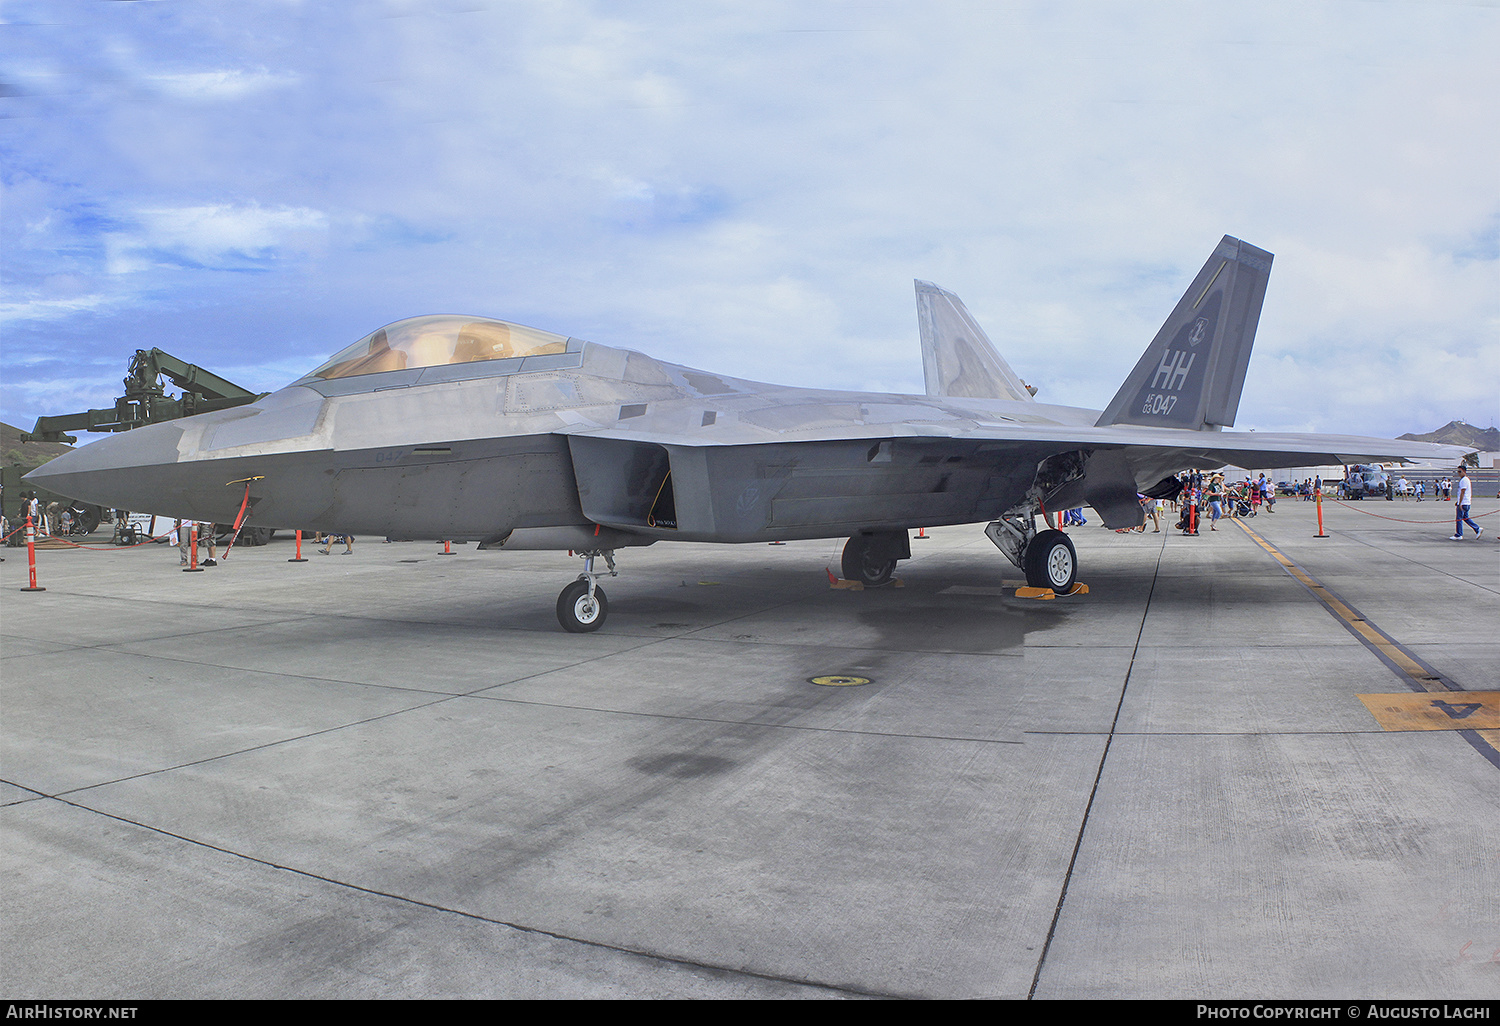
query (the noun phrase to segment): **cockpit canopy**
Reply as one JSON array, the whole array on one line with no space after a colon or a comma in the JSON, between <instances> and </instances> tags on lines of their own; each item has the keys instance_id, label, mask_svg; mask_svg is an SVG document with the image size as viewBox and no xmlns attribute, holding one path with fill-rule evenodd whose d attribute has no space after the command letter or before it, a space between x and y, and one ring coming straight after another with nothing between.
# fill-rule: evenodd
<instances>
[{"instance_id":1,"label":"cockpit canopy","mask_svg":"<svg viewBox=\"0 0 1500 1026\"><path fill-rule=\"evenodd\" d=\"M308 376L327 380L377 373L511 358L565 353L567 349L567 337L500 320L450 315L429 315L400 320L379 329L340 352Z\"/></svg>"}]
</instances>

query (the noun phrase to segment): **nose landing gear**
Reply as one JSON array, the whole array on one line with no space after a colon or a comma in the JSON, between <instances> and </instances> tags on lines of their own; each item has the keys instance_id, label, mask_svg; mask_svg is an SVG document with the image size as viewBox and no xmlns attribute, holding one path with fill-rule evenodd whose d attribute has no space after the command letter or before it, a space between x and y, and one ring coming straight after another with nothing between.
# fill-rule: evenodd
<instances>
[{"instance_id":1,"label":"nose landing gear","mask_svg":"<svg viewBox=\"0 0 1500 1026\"><path fill-rule=\"evenodd\" d=\"M598 575L594 573L594 558L602 555L608 567L608 576L618 576L613 557L613 550L597 550L578 553L584 557L584 572L560 593L556 607L558 620L563 629L571 633L583 633L595 631L604 624L608 612L608 602L605 593L597 584Z\"/></svg>"}]
</instances>

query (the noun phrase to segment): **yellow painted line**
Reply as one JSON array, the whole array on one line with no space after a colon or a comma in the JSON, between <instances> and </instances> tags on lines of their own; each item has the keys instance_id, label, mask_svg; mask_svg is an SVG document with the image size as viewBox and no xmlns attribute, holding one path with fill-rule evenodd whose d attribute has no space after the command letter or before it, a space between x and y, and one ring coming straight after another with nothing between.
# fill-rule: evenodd
<instances>
[{"instance_id":1,"label":"yellow painted line","mask_svg":"<svg viewBox=\"0 0 1500 1026\"><path fill-rule=\"evenodd\" d=\"M1312 592L1324 606L1379 654L1402 671L1419 686L1428 691L1448 691L1444 684L1400 645L1375 628L1360 614L1237 518L1232 521L1286 569L1290 574Z\"/></svg>"},{"instance_id":2,"label":"yellow painted line","mask_svg":"<svg viewBox=\"0 0 1500 1026\"><path fill-rule=\"evenodd\" d=\"M1500 728L1500 692L1466 692L1448 692L1445 697L1438 698L1429 693L1361 694L1357 696L1384 729L1390 731L1436 730L1462 730L1469 729L1493 732Z\"/></svg>"},{"instance_id":3,"label":"yellow painted line","mask_svg":"<svg viewBox=\"0 0 1500 1026\"><path fill-rule=\"evenodd\" d=\"M1473 692L1463 690L1426 665L1237 518L1230 519L1316 597L1320 603L1367 645L1383 662L1408 680L1417 693L1405 695L1362 695L1358 696L1385 731L1439 730L1456 731L1488 761L1500 769L1500 692Z\"/></svg>"}]
</instances>

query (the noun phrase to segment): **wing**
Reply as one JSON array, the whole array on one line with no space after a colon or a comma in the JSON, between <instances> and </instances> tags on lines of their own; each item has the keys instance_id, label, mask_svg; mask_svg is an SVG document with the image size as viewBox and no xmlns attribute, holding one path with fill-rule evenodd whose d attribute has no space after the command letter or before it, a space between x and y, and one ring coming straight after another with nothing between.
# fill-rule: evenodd
<instances>
[{"instance_id":1,"label":"wing","mask_svg":"<svg viewBox=\"0 0 1500 1026\"><path fill-rule=\"evenodd\" d=\"M583 509L589 520L619 529L688 540L748 541L771 538L826 537L877 529L983 522L1038 500L1048 509L1091 504L1109 526L1132 526L1140 519L1138 497L1181 469L1232 465L1249 469L1375 461L1461 460L1467 451L1458 447L1353 436L1195 430L1129 425L1094 426L1095 412L1022 401L826 392L765 386L747 394L679 404L653 404L643 413L605 424L579 424L566 431Z\"/></svg>"}]
</instances>

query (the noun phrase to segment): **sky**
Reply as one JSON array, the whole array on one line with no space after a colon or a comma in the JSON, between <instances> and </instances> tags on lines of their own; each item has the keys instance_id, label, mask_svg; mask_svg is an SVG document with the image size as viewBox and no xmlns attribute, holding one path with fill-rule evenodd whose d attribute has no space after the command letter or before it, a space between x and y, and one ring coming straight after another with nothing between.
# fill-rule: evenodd
<instances>
[{"instance_id":1,"label":"sky","mask_svg":"<svg viewBox=\"0 0 1500 1026\"><path fill-rule=\"evenodd\" d=\"M1049 402L1103 409L1222 234L1234 235L1276 255L1236 427L1391 436L1460 420L1488 428L1500 412L1500 1L1090 2L613 2L472 0L0 1L0 419L29 429L37 416L113 405L133 351L155 346L257 391L279 388L385 322L437 311L495 317L740 377L810 387L923 392L912 279L931 280L961 296L1007 361Z\"/></svg>"}]
</instances>

